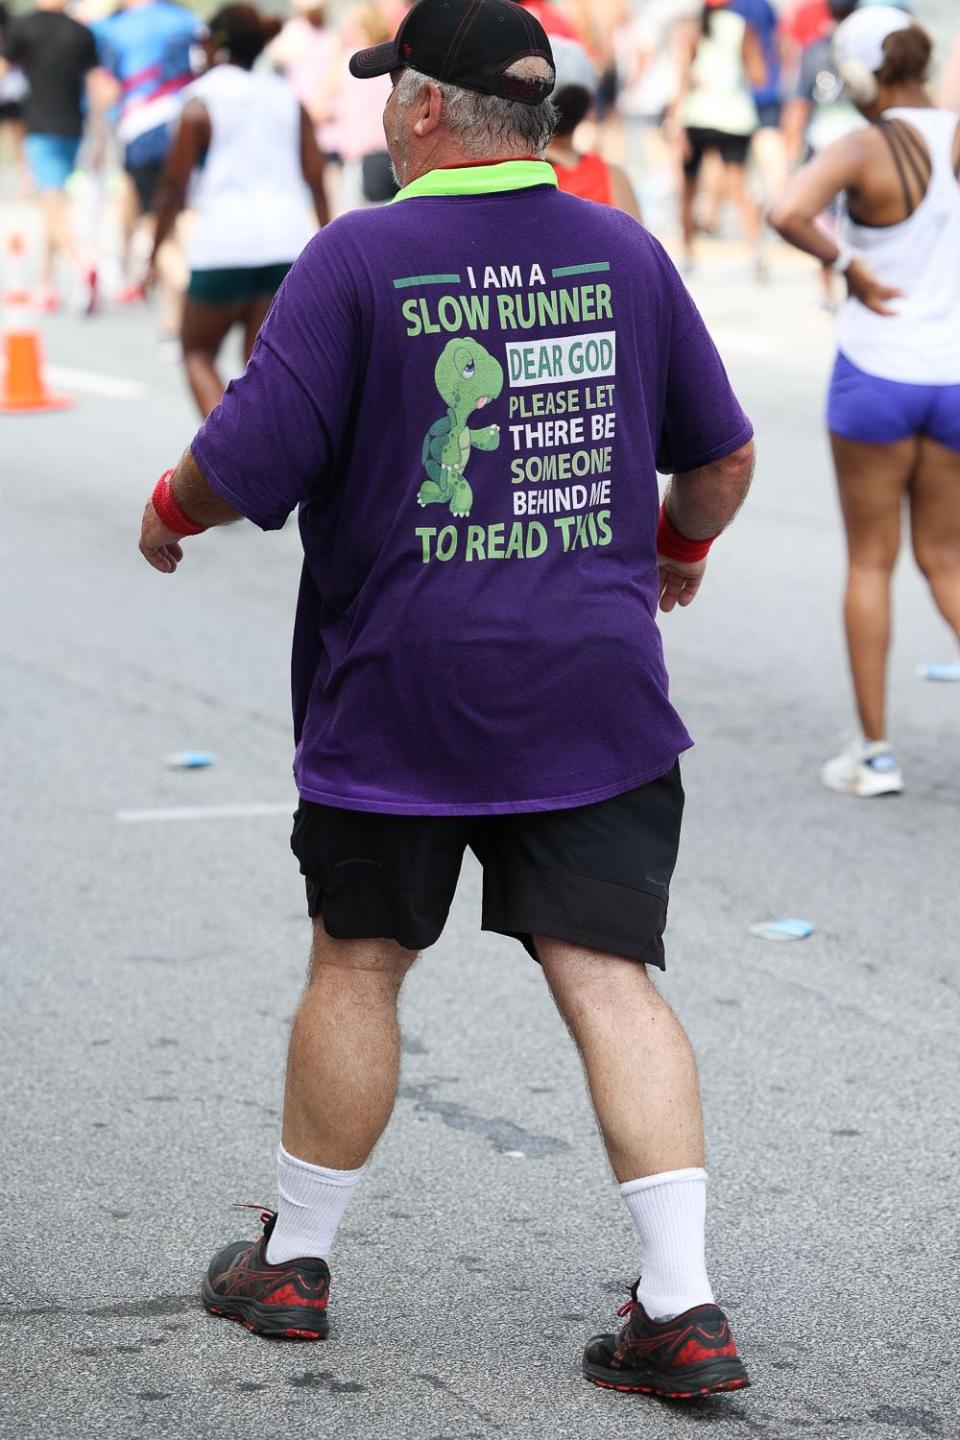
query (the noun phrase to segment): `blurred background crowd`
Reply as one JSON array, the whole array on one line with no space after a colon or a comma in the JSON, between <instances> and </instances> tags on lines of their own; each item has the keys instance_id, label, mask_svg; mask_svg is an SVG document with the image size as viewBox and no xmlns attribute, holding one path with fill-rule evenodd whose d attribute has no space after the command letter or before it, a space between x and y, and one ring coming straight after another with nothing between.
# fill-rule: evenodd
<instances>
[{"instance_id":1,"label":"blurred background crowd","mask_svg":"<svg viewBox=\"0 0 960 1440\"><path fill-rule=\"evenodd\" d=\"M203 269L252 268L261 254L272 261L256 297L221 284L218 294L194 294L195 353L215 357L219 341L211 311L254 334L276 285L316 224L351 207L384 203L396 192L380 120L390 81L356 82L346 67L350 52L392 36L407 7L401 0L292 0L289 12L274 15L245 5L193 9L163 0L41 0L35 9L0 0L0 201L35 200L42 209L47 250L35 284L35 302L45 310L139 303L155 285L161 342L178 356L182 337L193 391L204 412L218 396L216 373L189 365L191 314L184 330L183 302L199 250ZM534 0L525 0L556 42L561 128L550 155L564 188L635 212L693 268L699 248L717 240L743 246L744 267L761 283L767 276L771 236L762 217L796 165L863 121L847 99L831 58L830 33L858 0ZM935 86L940 103L960 108L960 23L951 0L897 0L932 29L939 44ZM231 109L247 117L246 129L231 123L235 151L204 167L212 124ZM829 276L824 276L823 303L832 304Z\"/></svg>"}]
</instances>

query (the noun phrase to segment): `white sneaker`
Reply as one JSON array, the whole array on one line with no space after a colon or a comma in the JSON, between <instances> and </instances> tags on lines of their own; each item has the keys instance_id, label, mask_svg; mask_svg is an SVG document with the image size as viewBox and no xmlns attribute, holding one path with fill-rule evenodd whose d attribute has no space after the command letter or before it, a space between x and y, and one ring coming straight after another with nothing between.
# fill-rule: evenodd
<instances>
[{"instance_id":1,"label":"white sneaker","mask_svg":"<svg viewBox=\"0 0 960 1440\"><path fill-rule=\"evenodd\" d=\"M856 737L840 755L827 762L821 769L821 780L826 787L838 792L864 798L900 793L904 790L903 780L892 748L886 740L870 742Z\"/></svg>"}]
</instances>

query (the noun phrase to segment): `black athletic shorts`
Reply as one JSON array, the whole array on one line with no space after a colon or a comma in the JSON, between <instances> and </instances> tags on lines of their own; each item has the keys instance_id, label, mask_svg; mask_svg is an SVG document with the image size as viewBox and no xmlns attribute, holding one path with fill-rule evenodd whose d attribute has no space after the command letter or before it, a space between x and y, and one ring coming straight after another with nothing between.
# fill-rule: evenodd
<instances>
[{"instance_id":1,"label":"black athletic shorts","mask_svg":"<svg viewBox=\"0 0 960 1440\"><path fill-rule=\"evenodd\" d=\"M162 160L139 164L126 164L126 169L134 186L142 213L147 216L154 211L157 193L166 163Z\"/></svg>"},{"instance_id":2,"label":"black athletic shorts","mask_svg":"<svg viewBox=\"0 0 960 1440\"><path fill-rule=\"evenodd\" d=\"M684 162L684 174L692 180L699 174L705 154L711 151L718 151L725 165L745 165L752 137L748 135L736 135L712 129L691 127L686 130L689 152Z\"/></svg>"},{"instance_id":3,"label":"black athletic shorts","mask_svg":"<svg viewBox=\"0 0 960 1440\"><path fill-rule=\"evenodd\" d=\"M351 811L302 800L295 816L291 845L305 877L309 915L321 916L328 934L341 939L390 938L412 951L427 948L439 939L453 899L465 849L469 846L483 867L482 928L516 938L536 960L532 937L535 933L664 968L663 938L671 879L677 858L684 798L678 762L667 774L641 787L591 805L545 812L473 817L426 817Z\"/></svg>"}]
</instances>

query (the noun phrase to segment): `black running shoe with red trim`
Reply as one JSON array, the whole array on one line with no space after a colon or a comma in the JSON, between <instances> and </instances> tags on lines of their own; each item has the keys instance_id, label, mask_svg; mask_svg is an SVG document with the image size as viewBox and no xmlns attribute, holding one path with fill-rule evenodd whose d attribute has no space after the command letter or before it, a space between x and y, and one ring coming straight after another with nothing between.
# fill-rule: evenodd
<instances>
[{"instance_id":1,"label":"black running shoe with red trim","mask_svg":"<svg viewBox=\"0 0 960 1440\"><path fill-rule=\"evenodd\" d=\"M673 1399L697 1399L709 1395L746 1388L750 1382L737 1352L730 1326L723 1312L714 1304L696 1306L679 1315L663 1321L652 1321L637 1299L638 1280L632 1291L632 1300L620 1308L618 1315L630 1317L618 1334L597 1335L588 1342L583 1361L584 1376L597 1386Z\"/></svg>"},{"instance_id":2,"label":"black running shoe with red trim","mask_svg":"<svg viewBox=\"0 0 960 1440\"><path fill-rule=\"evenodd\" d=\"M214 1256L201 1288L202 1304L211 1314L239 1322L252 1332L268 1338L312 1341L326 1339L328 1332L327 1307L331 1272L323 1258L300 1258L271 1265L266 1258L266 1247L276 1222L276 1213L257 1206L249 1206L261 1211L260 1218L264 1228L260 1238L253 1242L238 1241L228 1245Z\"/></svg>"}]
</instances>

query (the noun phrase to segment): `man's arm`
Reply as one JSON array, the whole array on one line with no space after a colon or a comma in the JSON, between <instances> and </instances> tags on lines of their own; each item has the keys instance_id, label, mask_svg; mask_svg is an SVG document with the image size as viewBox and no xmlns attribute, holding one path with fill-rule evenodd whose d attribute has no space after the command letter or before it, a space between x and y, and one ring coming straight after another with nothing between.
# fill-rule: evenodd
<instances>
[{"instance_id":1,"label":"man's arm","mask_svg":"<svg viewBox=\"0 0 960 1440\"><path fill-rule=\"evenodd\" d=\"M178 465L158 487L144 511L140 548L147 561L161 573L173 573L183 556L180 541L202 529L227 524L244 515L262 530L281 529L296 506L326 500L336 485L341 454L352 409L361 353L356 289L345 257L352 243L349 216L343 231L334 226L319 233L301 255L281 288L264 323L243 376L230 383L220 404L211 412Z\"/></svg>"},{"instance_id":2,"label":"man's arm","mask_svg":"<svg viewBox=\"0 0 960 1440\"><path fill-rule=\"evenodd\" d=\"M700 541L714 539L733 521L748 493L755 467L755 447L752 439L732 453L701 468L674 475L665 497L666 513L676 529L691 540Z\"/></svg>"},{"instance_id":3,"label":"man's arm","mask_svg":"<svg viewBox=\"0 0 960 1440\"><path fill-rule=\"evenodd\" d=\"M732 522L747 495L755 468L755 448L752 440L730 454L703 467L674 475L664 500L663 510L667 529L671 528L689 541L702 542L713 540ZM660 608L667 613L678 604L682 607L690 604L697 594L706 568L706 558L684 562L661 552L657 555L660 574ZM661 538L658 545L667 543L663 537L665 526L661 521Z\"/></svg>"},{"instance_id":4,"label":"man's arm","mask_svg":"<svg viewBox=\"0 0 960 1440\"><path fill-rule=\"evenodd\" d=\"M233 523L242 518L241 513L222 499L205 478L190 449L183 455L170 481L170 492L175 506L193 526L206 528ZM164 523L159 517L152 498L146 505L142 521L140 550L149 564L162 573L173 573L184 556L180 542L187 532Z\"/></svg>"}]
</instances>

